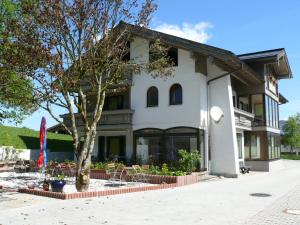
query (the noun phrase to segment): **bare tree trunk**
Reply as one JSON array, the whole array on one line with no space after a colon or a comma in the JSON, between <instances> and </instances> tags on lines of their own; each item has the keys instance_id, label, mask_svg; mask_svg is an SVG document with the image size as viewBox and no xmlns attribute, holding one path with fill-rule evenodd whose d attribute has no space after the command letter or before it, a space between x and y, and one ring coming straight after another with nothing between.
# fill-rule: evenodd
<instances>
[{"instance_id":1,"label":"bare tree trunk","mask_svg":"<svg viewBox=\"0 0 300 225\"><path fill-rule=\"evenodd\" d=\"M90 133L89 131L85 139L84 143L81 147L79 156L77 160L76 181L76 189L81 192L83 191L87 191L89 187L90 181L90 175L91 155L94 146L94 142L96 134L96 127L93 128L92 127Z\"/></svg>"}]
</instances>

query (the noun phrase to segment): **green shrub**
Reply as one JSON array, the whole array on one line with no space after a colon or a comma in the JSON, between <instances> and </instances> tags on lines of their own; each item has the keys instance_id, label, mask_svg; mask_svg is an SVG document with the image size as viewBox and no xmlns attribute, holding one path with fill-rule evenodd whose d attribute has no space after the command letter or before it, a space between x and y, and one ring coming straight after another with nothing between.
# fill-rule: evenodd
<instances>
[{"instance_id":1,"label":"green shrub","mask_svg":"<svg viewBox=\"0 0 300 225\"><path fill-rule=\"evenodd\" d=\"M295 160L300 160L300 155L298 155L295 153L281 153L281 157L282 159Z\"/></svg>"},{"instance_id":2,"label":"green shrub","mask_svg":"<svg viewBox=\"0 0 300 225\"><path fill-rule=\"evenodd\" d=\"M196 171L197 167L199 164L201 160L201 156L198 150L194 150L190 152L189 152L183 149L182 149L178 151L179 159L178 164L179 170L184 171L189 174L195 171Z\"/></svg>"},{"instance_id":3,"label":"green shrub","mask_svg":"<svg viewBox=\"0 0 300 225\"><path fill-rule=\"evenodd\" d=\"M169 175L169 173L170 175L168 166L165 162L163 165L162 163L162 169L161 167L160 175Z\"/></svg>"},{"instance_id":4,"label":"green shrub","mask_svg":"<svg viewBox=\"0 0 300 225\"><path fill-rule=\"evenodd\" d=\"M160 172L160 170L158 166L151 165L149 168L149 174L156 175L158 175Z\"/></svg>"},{"instance_id":5,"label":"green shrub","mask_svg":"<svg viewBox=\"0 0 300 225\"><path fill-rule=\"evenodd\" d=\"M91 165L91 169L106 169L107 165L107 164L100 162L95 162L97 163L92 163Z\"/></svg>"},{"instance_id":6,"label":"green shrub","mask_svg":"<svg viewBox=\"0 0 300 225\"><path fill-rule=\"evenodd\" d=\"M186 174L187 173L179 170L176 171L174 171L172 175L175 176L185 176Z\"/></svg>"}]
</instances>

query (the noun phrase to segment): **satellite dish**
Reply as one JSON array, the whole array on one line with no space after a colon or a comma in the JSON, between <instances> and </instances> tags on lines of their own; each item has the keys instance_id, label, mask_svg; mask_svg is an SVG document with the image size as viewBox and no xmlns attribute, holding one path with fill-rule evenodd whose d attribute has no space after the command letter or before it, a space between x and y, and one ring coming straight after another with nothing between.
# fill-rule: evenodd
<instances>
[{"instance_id":1,"label":"satellite dish","mask_svg":"<svg viewBox=\"0 0 300 225\"><path fill-rule=\"evenodd\" d=\"M212 119L213 120L217 123L219 123L221 119L224 115L222 110L221 108L217 106L213 106L210 111L210 115Z\"/></svg>"}]
</instances>

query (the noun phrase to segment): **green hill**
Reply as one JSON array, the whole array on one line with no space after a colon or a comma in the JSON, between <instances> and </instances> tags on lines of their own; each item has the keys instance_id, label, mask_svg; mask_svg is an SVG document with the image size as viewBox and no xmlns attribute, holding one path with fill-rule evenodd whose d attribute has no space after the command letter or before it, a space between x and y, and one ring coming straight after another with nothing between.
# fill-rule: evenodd
<instances>
[{"instance_id":1,"label":"green hill","mask_svg":"<svg viewBox=\"0 0 300 225\"><path fill-rule=\"evenodd\" d=\"M0 146L12 146L18 149L40 149L39 131L35 131L27 128L21 128L5 126L0 126ZM73 151L72 137L68 135L61 134L57 134L48 132L47 135L47 148L54 152L69 151Z\"/></svg>"}]
</instances>

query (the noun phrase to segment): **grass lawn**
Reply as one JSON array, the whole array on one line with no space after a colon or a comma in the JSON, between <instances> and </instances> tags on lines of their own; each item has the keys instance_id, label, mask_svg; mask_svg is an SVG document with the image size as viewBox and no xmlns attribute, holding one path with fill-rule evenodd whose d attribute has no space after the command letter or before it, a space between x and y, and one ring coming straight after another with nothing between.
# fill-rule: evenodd
<instances>
[{"instance_id":1,"label":"grass lawn","mask_svg":"<svg viewBox=\"0 0 300 225\"><path fill-rule=\"evenodd\" d=\"M40 147L39 131L35 131L27 128L20 128L5 126L0 126L0 145L7 146L12 146L18 149L39 149ZM49 150L55 152L69 151L73 151L73 147L72 140L71 136L68 135L58 134L47 132L47 149L51 149Z\"/></svg>"},{"instance_id":2,"label":"grass lawn","mask_svg":"<svg viewBox=\"0 0 300 225\"><path fill-rule=\"evenodd\" d=\"M295 154L297 153L281 153L281 158L283 159L296 160L300 160L300 154L298 155Z\"/></svg>"}]
</instances>

